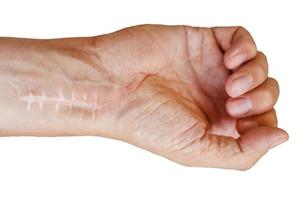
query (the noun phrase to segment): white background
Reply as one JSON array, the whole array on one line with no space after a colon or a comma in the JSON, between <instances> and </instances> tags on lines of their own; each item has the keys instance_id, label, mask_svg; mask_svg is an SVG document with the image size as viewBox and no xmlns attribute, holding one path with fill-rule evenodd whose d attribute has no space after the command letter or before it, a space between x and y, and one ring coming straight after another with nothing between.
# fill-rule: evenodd
<instances>
[{"instance_id":1,"label":"white background","mask_svg":"<svg viewBox=\"0 0 300 200\"><path fill-rule=\"evenodd\" d=\"M19 0L0 0L0 36L45 38L96 35L110 32L128 26L142 23L185 24L198 26L239 25L245 26L252 34L256 41L259 49L265 52L268 56L271 76L276 77L279 81L281 88L281 94L277 107L280 127L284 128L290 133L290 140L283 145L270 151L254 168L245 172L226 170L183 167L157 156L124 143L103 138L83 137L55 138L37 138L29 137L13 138L0 138L0 200L21 199L39 200L54 199L206 199L241 199L245 200L262 199L300 199L300 169L299 160L300 148L299 107L300 77L299 73L300 63L300 31L299 27L300 11L297 1L257 1L203 0L165 1L161 0L141 1L118 1L114 0L100 1L73 1L51 0L47 1Z\"/></svg>"}]
</instances>

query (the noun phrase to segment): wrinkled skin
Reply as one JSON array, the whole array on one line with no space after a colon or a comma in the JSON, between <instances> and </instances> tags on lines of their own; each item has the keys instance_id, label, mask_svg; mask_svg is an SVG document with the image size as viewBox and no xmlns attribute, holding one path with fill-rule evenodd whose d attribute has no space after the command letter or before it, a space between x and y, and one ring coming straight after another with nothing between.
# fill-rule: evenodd
<instances>
[{"instance_id":1,"label":"wrinkled skin","mask_svg":"<svg viewBox=\"0 0 300 200\"><path fill-rule=\"evenodd\" d=\"M268 66L266 58L263 53L257 51L253 39L244 28L236 27L203 28L183 26L142 25L128 28L112 33L95 37L46 40L7 38L0 38L0 85L1 89L0 100L0 136L25 135L44 136L89 135L108 137L124 141L162 156L186 166L215 167L245 170L252 166L271 148L287 140L288 136L284 130L277 128L276 114L273 108L279 94L278 84L275 79L268 78Z\"/></svg>"},{"instance_id":2,"label":"wrinkled skin","mask_svg":"<svg viewBox=\"0 0 300 200\"><path fill-rule=\"evenodd\" d=\"M119 134L122 139L130 143L188 166L201 166L246 169L252 166L268 149L271 145L265 135L259 132L264 132L270 136L275 133L280 137L287 137L278 130L262 127L260 129L245 125L241 123L239 127L240 134L247 129L253 129L243 137L236 140L239 136L237 129L237 121L244 116L232 117L226 111L226 101L230 98L225 90L225 84L232 72L224 65L224 54L229 48L232 42L232 37L235 33L236 41L248 31L238 27L209 29L205 28L154 26L144 25L122 30L107 36L99 41L105 51L114 53L114 61L107 65L105 52L101 52L103 62L107 69L116 69L112 73L126 82L126 94L118 105L114 117L118 129L114 131ZM276 127L276 115L270 106L255 114L260 114L271 111L263 116L264 120L258 125ZM250 54L256 54L255 43L250 49ZM120 71L118 67L127 69ZM245 40L245 47L249 41Z\"/></svg>"}]
</instances>

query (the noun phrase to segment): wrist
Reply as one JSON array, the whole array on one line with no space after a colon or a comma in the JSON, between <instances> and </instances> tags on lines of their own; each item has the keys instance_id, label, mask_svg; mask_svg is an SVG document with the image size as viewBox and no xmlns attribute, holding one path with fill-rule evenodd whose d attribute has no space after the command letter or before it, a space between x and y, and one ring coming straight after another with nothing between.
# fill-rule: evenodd
<instances>
[{"instance_id":1,"label":"wrist","mask_svg":"<svg viewBox=\"0 0 300 200\"><path fill-rule=\"evenodd\" d=\"M75 130L81 130L75 134L82 135L86 135L101 136L118 139L118 137L115 133L114 129L113 114L114 116L113 107L119 99L122 94L122 81L117 79L116 77L106 65L103 61L102 57L101 36L96 37L75 38L52 40L46 41L48 49L45 53L46 56L53 55L52 59L59 68L57 73L60 77L57 81L65 81L62 85L64 97L70 106L65 106L61 113L78 126Z\"/></svg>"},{"instance_id":2,"label":"wrist","mask_svg":"<svg viewBox=\"0 0 300 200\"><path fill-rule=\"evenodd\" d=\"M93 39L95 38L82 38L51 40L40 40L12 39L2 38L0 41L0 69L1 73L0 78L2 85L1 103L0 108L3 114L0 119L1 123L0 131L10 135L45 135L49 136L62 135L98 135L108 137L114 137L111 130L110 105L114 97L117 92L118 86L102 66L99 58L95 52L96 48Z\"/></svg>"}]
</instances>

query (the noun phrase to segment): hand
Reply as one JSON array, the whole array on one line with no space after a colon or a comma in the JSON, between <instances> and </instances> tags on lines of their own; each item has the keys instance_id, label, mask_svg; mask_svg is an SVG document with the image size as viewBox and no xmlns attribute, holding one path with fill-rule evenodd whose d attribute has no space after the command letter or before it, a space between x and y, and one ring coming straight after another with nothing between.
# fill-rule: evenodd
<instances>
[{"instance_id":1,"label":"hand","mask_svg":"<svg viewBox=\"0 0 300 200\"><path fill-rule=\"evenodd\" d=\"M256 46L251 36L244 28L236 27L201 28L182 26L143 25L129 28L97 38L98 52L101 58L102 64L124 89L121 96L110 112L114 126L113 131L120 139L184 165L191 166L229 168L244 170L250 168L263 155L271 148L287 140L288 136L285 132L277 127L276 115L273 107L278 97L279 91L277 81L268 77L268 65L264 53L256 51Z\"/></svg>"},{"instance_id":2,"label":"hand","mask_svg":"<svg viewBox=\"0 0 300 200\"><path fill-rule=\"evenodd\" d=\"M247 169L271 148L287 140L288 136L283 130L277 128L276 116L273 107L278 97L278 83L273 79L268 77L267 61L263 53L257 51L254 41L246 30L240 27L214 28L201 28L182 26L143 25L129 28L113 33L96 37L44 40L9 38L0 38L0 73L1 88L0 99L0 136L26 135L47 136L80 135L97 135L122 140L184 165L193 166Z\"/></svg>"}]
</instances>

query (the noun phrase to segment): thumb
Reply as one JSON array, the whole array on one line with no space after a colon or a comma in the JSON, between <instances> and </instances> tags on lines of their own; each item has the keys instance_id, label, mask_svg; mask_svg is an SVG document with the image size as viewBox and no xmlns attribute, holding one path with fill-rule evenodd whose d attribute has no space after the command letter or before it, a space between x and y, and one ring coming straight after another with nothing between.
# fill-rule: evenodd
<instances>
[{"instance_id":1,"label":"thumb","mask_svg":"<svg viewBox=\"0 0 300 200\"><path fill-rule=\"evenodd\" d=\"M242 134L240 138L238 139L241 150L243 159L241 159L241 163L240 164L242 169L247 169L254 165L268 150L288 140L288 134L283 130L278 128L270 127L256 127Z\"/></svg>"}]
</instances>

